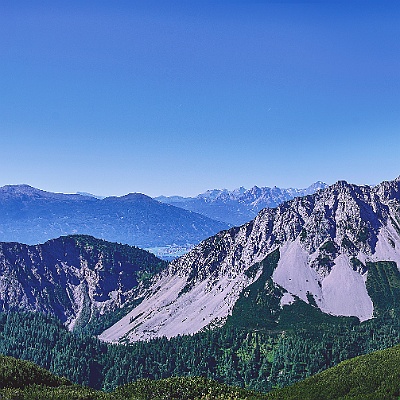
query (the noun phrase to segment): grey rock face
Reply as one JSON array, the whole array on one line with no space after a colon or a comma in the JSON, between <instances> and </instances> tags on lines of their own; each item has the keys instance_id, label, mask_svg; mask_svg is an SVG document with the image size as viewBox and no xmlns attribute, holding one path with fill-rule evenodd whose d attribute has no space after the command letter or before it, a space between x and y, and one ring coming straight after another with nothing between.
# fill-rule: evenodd
<instances>
[{"instance_id":1,"label":"grey rock face","mask_svg":"<svg viewBox=\"0 0 400 400\"><path fill-rule=\"evenodd\" d=\"M365 285L368 261L394 261L400 267L400 179L372 187L355 185L341 181L314 194L295 198L276 207L262 209L253 220L241 226L220 232L202 242L187 254L176 260L155 280L139 310L133 310L128 316L135 319L135 326L129 326L129 320L121 321L118 330L112 327L101 336L106 340L115 341L122 337L131 340L155 337L164 335L173 336L182 333L193 333L216 321L229 315L241 291L257 279L260 273L246 273L252 266L263 260L277 248L281 256L271 279L285 292L282 306L297 297L308 303L310 296L322 311L336 315L356 316L362 320L373 317L373 306Z\"/></svg>"},{"instance_id":2,"label":"grey rock face","mask_svg":"<svg viewBox=\"0 0 400 400\"><path fill-rule=\"evenodd\" d=\"M31 246L18 243L0 243L0 307L1 311L17 310L41 312L51 314L57 317L70 328L86 324L94 317L121 308L133 297L139 286L144 284L147 279L164 268L167 264L150 253L134 247L106 242L89 236L77 235L55 239L39 245Z\"/></svg>"}]
</instances>

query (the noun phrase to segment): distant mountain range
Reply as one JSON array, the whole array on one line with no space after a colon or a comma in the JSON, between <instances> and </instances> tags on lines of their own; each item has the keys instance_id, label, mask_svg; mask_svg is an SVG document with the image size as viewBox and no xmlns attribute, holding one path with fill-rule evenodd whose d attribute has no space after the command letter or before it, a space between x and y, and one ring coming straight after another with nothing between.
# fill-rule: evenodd
<instances>
[{"instance_id":1,"label":"distant mountain range","mask_svg":"<svg viewBox=\"0 0 400 400\"><path fill-rule=\"evenodd\" d=\"M241 323L247 318L246 326L257 325L264 318L263 325L273 329L278 328L282 310L300 301L326 313L339 316L355 316L362 321L391 312L398 312L397 288L400 282L400 178L390 182L384 182L374 187L354 185L341 181L312 195L295 198L276 207L263 209L255 219L244 225L221 232L202 242L187 254L171 263L169 267L157 276L137 307L101 335L101 339L113 342L123 340L135 341L164 336L170 337L182 334L192 334L207 327L220 324L234 317Z\"/></svg>"},{"instance_id":2,"label":"distant mountain range","mask_svg":"<svg viewBox=\"0 0 400 400\"><path fill-rule=\"evenodd\" d=\"M224 222L232 226L239 226L253 219L261 209L268 207L273 208L284 202L294 198L312 194L319 190L328 187L325 183L319 181L304 189L289 188L285 189L274 187L259 187L255 186L249 190L242 187L229 192L227 189L219 189L209 190L195 197L184 197L176 196L166 197L164 196L156 197L155 200L191 211L202 214L212 219Z\"/></svg>"},{"instance_id":3,"label":"distant mountain range","mask_svg":"<svg viewBox=\"0 0 400 400\"><path fill-rule=\"evenodd\" d=\"M143 194L133 193L120 197L99 198L89 195L52 193L33 188L27 185L9 185L0 188L0 241L12 241L30 244L38 244L62 235L77 234L87 234L110 241L123 243L145 248L176 245L181 246L191 246L212 235L224 229L228 228L228 224L216 221L202 215L169 205L161 203Z\"/></svg>"},{"instance_id":4,"label":"distant mountain range","mask_svg":"<svg viewBox=\"0 0 400 400\"><path fill-rule=\"evenodd\" d=\"M341 316L354 316L363 321L385 313L397 304L390 285L400 283L400 274L396 265L400 265L400 178L374 186L359 186L340 181L311 195L295 198L276 207L262 209L255 219L241 226L223 230L203 241L187 254L168 265L142 250L81 235L63 237L33 246L17 243L0 243L0 305L3 310L21 309L55 314L70 328L86 323L102 315L116 313L111 319L116 323L100 334L104 341L131 341L198 332L206 327L224 323L227 319L247 315L249 326L264 315L266 324L272 328L279 325L281 309L301 301L326 313ZM143 221L152 221L148 214L154 205L175 215L199 215L168 205L162 204L143 195L129 195L119 198L98 199L84 196L46 193L29 186L0 188L0 218L9 222L9 226L26 227L26 233L34 232L42 222L57 217L59 222L67 205L70 213L66 221L89 219L87 214L96 215L99 221L110 216L123 221L139 214ZM251 304L253 297L264 301L268 305L259 310L257 303ZM133 261L138 259L144 261L137 265Z\"/></svg>"},{"instance_id":5,"label":"distant mountain range","mask_svg":"<svg viewBox=\"0 0 400 400\"><path fill-rule=\"evenodd\" d=\"M231 192L224 190L209 191L192 200L178 201L168 204L139 193L132 193L119 197L100 197L87 193L67 194L47 192L25 185L8 185L0 188L0 241L8 242L13 241L28 244L38 244L63 235L84 234L110 241L128 244L148 249L166 259L172 259L183 254L203 240L233 225L248 221L255 215L257 210L265 206L271 206L302 193L311 193L325 185L319 182L303 190L270 188L254 188L249 191L243 189Z\"/></svg>"}]
</instances>

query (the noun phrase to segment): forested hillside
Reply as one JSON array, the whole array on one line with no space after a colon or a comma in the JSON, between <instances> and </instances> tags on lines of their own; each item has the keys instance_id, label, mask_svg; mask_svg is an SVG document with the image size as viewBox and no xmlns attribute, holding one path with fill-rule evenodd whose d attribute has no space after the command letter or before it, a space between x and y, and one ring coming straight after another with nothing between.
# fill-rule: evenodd
<instances>
[{"instance_id":1,"label":"forested hillside","mask_svg":"<svg viewBox=\"0 0 400 400\"><path fill-rule=\"evenodd\" d=\"M291 329L279 330L258 329L249 330L227 326L189 336L183 336L170 339L163 338L126 345L112 345L104 343L93 337L70 333L58 320L35 313L2 313L0 317L0 353L32 361L58 375L64 376L73 382L90 386L97 389L111 390L121 385L143 378L159 379L174 376L204 376L224 383L266 392L275 387L286 386L333 366L346 359L395 345L400 342L400 324L397 318L374 319L360 324L355 318L333 318L322 323L318 318L312 323L299 320ZM300 316L308 305L304 304L294 311Z\"/></svg>"},{"instance_id":2,"label":"forested hillside","mask_svg":"<svg viewBox=\"0 0 400 400\"><path fill-rule=\"evenodd\" d=\"M112 400L167 400L212 399L263 399L262 395L257 393L219 383L202 377L184 378L171 378L159 380L142 379L130 384L119 387L115 391L107 393L94 390L84 386L74 385L65 378L57 376L31 362L21 360L10 357L0 356L0 398L4 400Z\"/></svg>"},{"instance_id":3,"label":"forested hillside","mask_svg":"<svg viewBox=\"0 0 400 400\"><path fill-rule=\"evenodd\" d=\"M394 347L345 361L336 366L287 388L275 390L267 394L263 394L223 384L204 377L176 377L158 380L150 379L141 379L126 385L121 386L110 392L97 391L87 387L75 385L63 377L58 377L32 363L9 357L0 356L0 398L10 400L130 400L223 400L260 400L264 399L289 400L334 400L338 399L381 400L396 400L400 395L400 346Z\"/></svg>"}]
</instances>

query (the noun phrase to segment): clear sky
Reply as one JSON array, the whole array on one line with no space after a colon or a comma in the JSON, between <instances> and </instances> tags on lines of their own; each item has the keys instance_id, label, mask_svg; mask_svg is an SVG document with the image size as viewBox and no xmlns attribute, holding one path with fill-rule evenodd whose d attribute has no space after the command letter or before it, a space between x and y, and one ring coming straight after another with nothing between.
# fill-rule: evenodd
<instances>
[{"instance_id":1,"label":"clear sky","mask_svg":"<svg viewBox=\"0 0 400 400\"><path fill-rule=\"evenodd\" d=\"M45 190L60 192L86 191L101 195L121 195L131 192L141 192L150 195L195 195L208 189L262 186L305 187L317 180L333 183L341 178L354 183L376 183L400 176L400 6L387 1L212 1L0 1L0 185L26 183Z\"/></svg>"}]
</instances>

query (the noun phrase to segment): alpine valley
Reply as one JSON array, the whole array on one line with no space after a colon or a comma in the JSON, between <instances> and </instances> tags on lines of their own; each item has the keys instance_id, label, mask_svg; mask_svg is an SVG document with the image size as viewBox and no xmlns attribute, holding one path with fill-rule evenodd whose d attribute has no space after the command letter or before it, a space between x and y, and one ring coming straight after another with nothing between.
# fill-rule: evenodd
<instances>
[{"instance_id":1,"label":"alpine valley","mask_svg":"<svg viewBox=\"0 0 400 400\"><path fill-rule=\"evenodd\" d=\"M143 250L82 235L60 237L39 245L0 243L0 302L3 311L0 315L0 353L29 360L73 382L109 391L140 378L160 379L175 376L201 376L228 384L264 392L294 383L338 364L347 359L396 345L400 340L400 178L371 187L354 185L343 181L301 197L295 197L272 208L263 208L251 222L224 230L204 240L182 257L168 263ZM359 364L372 358L356 358L351 365L357 370ZM397 398L393 391L384 396L364 398ZM255 394L242 394L238 398L260 398Z\"/></svg>"}]
</instances>

